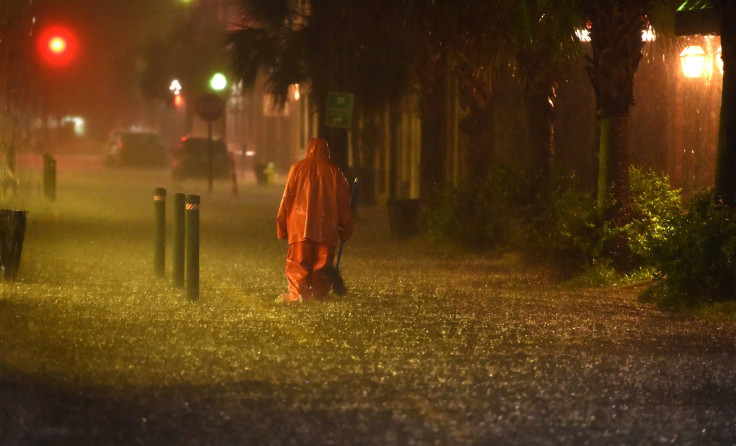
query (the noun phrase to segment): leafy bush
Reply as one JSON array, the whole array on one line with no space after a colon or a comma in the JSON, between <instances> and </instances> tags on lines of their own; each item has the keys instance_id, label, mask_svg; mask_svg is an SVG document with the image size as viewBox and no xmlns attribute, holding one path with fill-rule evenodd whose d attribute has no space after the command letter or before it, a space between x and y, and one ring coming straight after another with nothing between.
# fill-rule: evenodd
<instances>
[{"instance_id":1,"label":"leafy bush","mask_svg":"<svg viewBox=\"0 0 736 446\"><path fill-rule=\"evenodd\" d=\"M665 239L672 227L671 222L681 214L681 204L678 191L671 188L667 177L651 172L644 172L636 168L631 168L629 174L630 201L624 222L600 221L593 197L578 191L568 182L561 183L545 201L537 218L532 224L534 236L530 241L534 250L528 253L534 258L542 258L565 278L583 274L591 277L580 281L598 284L623 276L639 277L642 270L646 268L653 243ZM540 257L540 252L548 255Z\"/></svg>"},{"instance_id":2,"label":"leafy bush","mask_svg":"<svg viewBox=\"0 0 736 446\"><path fill-rule=\"evenodd\" d=\"M652 172L644 172L632 166L629 171L630 203L627 223L619 228L620 232L627 240L631 252L640 262L649 263L652 247L666 240L671 236L675 222L682 216L682 202L679 194L679 190L671 188L668 178Z\"/></svg>"},{"instance_id":3,"label":"leafy bush","mask_svg":"<svg viewBox=\"0 0 736 446\"><path fill-rule=\"evenodd\" d=\"M657 270L653 287L648 292L648 297L670 306L697 306L703 304L736 300L736 221L732 210L714 202L710 192L702 192L691 199L687 213L673 220L671 229L662 237L653 241L649 257L652 264Z\"/></svg>"},{"instance_id":4,"label":"leafy bush","mask_svg":"<svg viewBox=\"0 0 736 446\"><path fill-rule=\"evenodd\" d=\"M549 265L558 275L567 278L594 264L596 253L600 251L601 230L598 224L593 200L589 195L582 193L571 187L565 185L551 190L549 196L539 204L537 214L530 218L527 226L528 236L520 246L526 257L531 260Z\"/></svg>"},{"instance_id":5,"label":"leafy bush","mask_svg":"<svg viewBox=\"0 0 736 446\"><path fill-rule=\"evenodd\" d=\"M516 232L517 224L528 207L531 193L531 182L520 171L512 169L498 169L487 177L484 182L470 183L463 183L456 187L451 184L444 185L436 190L433 198L425 211L426 228L430 237L436 240L450 240L474 249L486 249L509 245L509 240L516 240L519 236Z\"/></svg>"},{"instance_id":6,"label":"leafy bush","mask_svg":"<svg viewBox=\"0 0 736 446\"><path fill-rule=\"evenodd\" d=\"M478 186L471 184L464 184L459 187L448 184L437 189L433 199L425 211L426 228L430 237L436 240L448 240L469 246L484 247L491 247L494 243L494 238L487 236L485 218L482 211L483 206L479 205L478 198Z\"/></svg>"},{"instance_id":7,"label":"leafy bush","mask_svg":"<svg viewBox=\"0 0 736 446\"><path fill-rule=\"evenodd\" d=\"M534 188L534 181L518 169L498 169L481 184L464 184L459 187L446 186L437 190L434 201L425 211L428 234L435 239L448 239L475 248L507 248L520 250L528 259L549 265L561 277L568 278L582 273L595 275L591 282L599 283L621 274L639 271L646 266L653 244L665 239L671 230L673 219L679 218L681 205L678 191L671 188L666 177L632 168L630 172L631 202L625 225L599 220L593 197L578 190L574 178L559 177L545 191Z\"/></svg>"}]
</instances>

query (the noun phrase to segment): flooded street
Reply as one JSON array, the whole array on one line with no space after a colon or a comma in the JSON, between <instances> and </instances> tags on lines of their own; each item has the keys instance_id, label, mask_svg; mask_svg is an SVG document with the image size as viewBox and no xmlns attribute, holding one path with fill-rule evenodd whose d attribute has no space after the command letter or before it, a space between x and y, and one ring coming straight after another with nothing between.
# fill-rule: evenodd
<instances>
[{"instance_id":1,"label":"flooded street","mask_svg":"<svg viewBox=\"0 0 736 446\"><path fill-rule=\"evenodd\" d=\"M662 311L636 300L641 288L571 288L548 279L543 273L526 268L515 255L472 254L417 238L398 242L391 237L385 206L359 208L354 238L346 244L340 266L349 290L346 298L331 296L323 302L277 305L272 300L286 289L284 267L287 244L276 239L276 216L283 185L256 185L251 176L241 179L237 196L226 181L217 181L211 194L205 181L174 182L167 169L111 169L92 157L58 158L57 199L51 202L42 195L40 157L19 161L20 189L5 198L6 206L30 211L17 282L0 282L0 441L3 445L70 444L397 444L690 444L734 445L736 441L736 328L733 323ZM171 201L167 201L166 278L155 277L153 261L153 190L166 187L169 199L175 193L200 194L200 297L194 302L171 284Z\"/></svg>"}]
</instances>

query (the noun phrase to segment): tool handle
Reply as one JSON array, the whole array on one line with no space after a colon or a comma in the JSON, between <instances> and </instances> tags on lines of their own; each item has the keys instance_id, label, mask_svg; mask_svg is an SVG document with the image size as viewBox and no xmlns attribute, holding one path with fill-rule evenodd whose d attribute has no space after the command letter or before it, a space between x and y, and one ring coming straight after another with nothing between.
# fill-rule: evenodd
<instances>
[{"instance_id":1,"label":"tool handle","mask_svg":"<svg viewBox=\"0 0 736 446\"><path fill-rule=\"evenodd\" d=\"M355 195L356 187L359 180L357 176L354 181L352 186L350 199L349 204L351 211L353 210L353 200ZM341 240L338 252L335 269L339 268L339 265L342 253L343 246L343 242Z\"/></svg>"}]
</instances>

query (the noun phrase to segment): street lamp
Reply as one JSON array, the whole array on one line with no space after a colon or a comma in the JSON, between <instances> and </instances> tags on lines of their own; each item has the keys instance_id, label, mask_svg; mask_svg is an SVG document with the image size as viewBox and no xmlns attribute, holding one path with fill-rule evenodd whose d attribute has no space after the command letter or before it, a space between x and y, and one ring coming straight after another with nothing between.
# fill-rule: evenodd
<instances>
[{"instance_id":1,"label":"street lamp","mask_svg":"<svg viewBox=\"0 0 736 446\"><path fill-rule=\"evenodd\" d=\"M178 107L183 104L183 99L181 93L182 87L178 79L173 79L170 85L169 89L173 95L173 104Z\"/></svg>"},{"instance_id":2,"label":"street lamp","mask_svg":"<svg viewBox=\"0 0 736 446\"><path fill-rule=\"evenodd\" d=\"M686 47L680 54L681 63L683 71L685 77L690 78L697 78L702 76L705 66L706 56L701 46L693 45Z\"/></svg>"},{"instance_id":3,"label":"street lamp","mask_svg":"<svg viewBox=\"0 0 736 446\"><path fill-rule=\"evenodd\" d=\"M290 89L291 89L292 96L295 101L299 101L301 96L300 88L300 84L298 83L294 83L296 84L292 84Z\"/></svg>"}]
</instances>

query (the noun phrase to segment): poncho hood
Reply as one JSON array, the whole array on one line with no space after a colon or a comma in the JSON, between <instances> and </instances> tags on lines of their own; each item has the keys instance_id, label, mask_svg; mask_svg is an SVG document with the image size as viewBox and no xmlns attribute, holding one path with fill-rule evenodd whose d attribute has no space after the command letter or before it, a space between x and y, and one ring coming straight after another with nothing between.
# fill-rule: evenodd
<instances>
[{"instance_id":1,"label":"poncho hood","mask_svg":"<svg viewBox=\"0 0 736 446\"><path fill-rule=\"evenodd\" d=\"M307 152L307 157L319 157L321 158L330 159L330 152L329 147L327 141L321 138L311 138L308 143Z\"/></svg>"}]
</instances>

